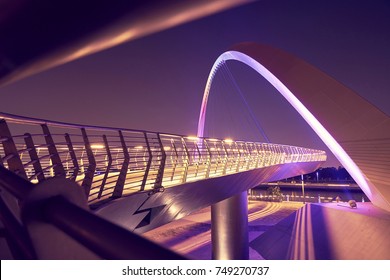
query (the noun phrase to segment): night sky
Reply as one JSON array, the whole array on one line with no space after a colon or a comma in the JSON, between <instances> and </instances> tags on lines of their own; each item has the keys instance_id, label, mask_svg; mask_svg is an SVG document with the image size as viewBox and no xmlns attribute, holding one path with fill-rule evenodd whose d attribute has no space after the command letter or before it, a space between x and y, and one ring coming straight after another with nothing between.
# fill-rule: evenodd
<instances>
[{"instance_id":1,"label":"night sky","mask_svg":"<svg viewBox=\"0 0 390 280\"><path fill-rule=\"evenodd\" d=\"M52 69L0 88L0 111L34 117L76 123L141 129L189 135L196 135L197 121L204 88L209 72L216 58L234 44L246 41L268 44L296 55L333 77L371 102L390 116L390 1L329 0L325 1L299 0L263 0L204 18L127 43ZM253 111L272 142L327 149L311 129L274 89L252 70L235 62L230 62L229 67ZM226 94L222 89L227 86L222 83L212 91L207 122L209 136L247 140L257 140L251 124L232 93ZM325 166L337 166L335 159L331 157Z\"/></svg>"}]
</instances>

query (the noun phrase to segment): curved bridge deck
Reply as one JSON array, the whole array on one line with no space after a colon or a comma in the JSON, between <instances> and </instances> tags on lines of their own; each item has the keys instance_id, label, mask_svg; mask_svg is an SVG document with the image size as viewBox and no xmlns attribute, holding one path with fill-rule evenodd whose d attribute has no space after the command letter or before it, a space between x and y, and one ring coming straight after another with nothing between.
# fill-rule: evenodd
<instances>
[{"instance_id":1,"label":"curved bridge deck","mask_svg":"<svg viewBox=\"0 0 390 280\"><path fill-rule=\"evenodd\" d=\"M141 233L186 215L196 210L237 195L261 183L314 171L326 158L324 151L284 145L191 137L145 131L75 125L21 117L0 113L0 140L1 188L9 192L1 195L2 219L7 230L16 234L14 241L21 242L15 248L24 252L19 258L55 258L55 256L71 258L95 258L94 252L105 258L140 258L138 253L123 251L113 250L125 240L129 246L139 243L151 248L143 258L152 258L153 252L165 252L164 258L175 258L179 257L131 234L122 228ZM48 239L68 245L53 250ZM108 235L118 233L118 240L109 240L102 230L103 224ZM88 205L104 220L82 210ZM70 255L64 254L64 248L73 248ZM90 236L100 235L95 241L91 244ZM45 226L48 220L58 228ZM88 251L75 240L88 245ZM34 213L38 213L41 220L37 221ZM86 231L89 237L85 239Z\"/></svg>"},{"instance_id":2,"label":"curved bridge deck","mask_svg":"<svg viewBox=\"0 0 390 280\"><path fill-rule=\"evenodd\" d=\"M284 164L310 162L321 162L327 159L323 151L299 147L275 144L201 138L145 131L74 125L15 116L1 113L0 132L1 145L0 150L1 164L18 175L34 183L40 182L51 177L65 177L76 182L83 187L90 205L112 198L117 198L140 192L161 192L164 188L181 185L200 180L219 177L256 169Z\"/></svg>"},{"instance_id":3,"label":"curved bridge deck","mask_svg":"<svg viewBox=\"0 0 390 280\"><path fill-rule=\"evenodd\" d=\"M285 145L202 138L145 131L76 125L14 116L7 114L0 114L0 137L1 141L0 154L2 165L32 183L40 183L51 177L64 177L74 181L82 187L89 205L98 214L129 229L143 232L155 227L242 192L262 183L310 172L316 169L326 158L325 152L317 150Z\"/></svg>"}]
</instances>

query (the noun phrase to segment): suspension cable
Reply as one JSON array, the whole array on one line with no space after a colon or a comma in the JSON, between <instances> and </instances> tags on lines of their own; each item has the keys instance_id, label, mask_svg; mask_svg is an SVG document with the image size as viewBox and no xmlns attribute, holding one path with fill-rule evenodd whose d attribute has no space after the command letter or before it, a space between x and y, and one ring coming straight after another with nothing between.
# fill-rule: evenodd
<instances>
[{"instance_id":1,"label":"suspension cable","mask_svg":"<svg viewBox=\"0 0 390 280\"><path fill-rule=\"evenodd\" d=\"M261 125L255 116L248 103L243 93L234 77L225 61L222 66L226 71L240 98L242 102L247 109L250 115L250 116L254 123L256 127L260 133L267 143L270 143L270 141Z\"/></svg>"}]
</instances>

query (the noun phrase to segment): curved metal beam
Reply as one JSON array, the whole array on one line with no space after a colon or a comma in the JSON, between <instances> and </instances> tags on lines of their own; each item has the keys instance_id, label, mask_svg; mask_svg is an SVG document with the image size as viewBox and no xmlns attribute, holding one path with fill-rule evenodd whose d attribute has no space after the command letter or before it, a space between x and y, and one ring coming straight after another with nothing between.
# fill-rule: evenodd
<instances>
[{"instance_id":1,"label":"curved metal beam","mask_svg":"<svg viewBox=\"0 0 390 280\"><path fill-rule=\"evenodd\" d=\"M200 0L194 1L172 0L167 1L151 0L118 0L114 1L106 0L55 0L2 0L0 6L0 84L5 84L53 67L143 36L185 23L192 20L243 4L253 2L253 0Z\"/></svg>"},{"instance_id":2,"label":"curved metal beam","mask_svg":"<svg viewBox=\"0 0 390 280\"><path fill-rule=\"evenodd\" d=\"M384 209L390 212L390 181L387 177L390 169L390 118L371 104L349 89L319 70L294 56L272 47L253 43L242 43L232 48L232 50L224 53L216 60L210 72L206 85L201 108L198 125L198 137L203 136L207 105L210 90L213 79L221 63L230 60L234 60L244 63L256 71L275 87L282 95L297 111L305 120L328 147L340 162L348 171L374 205Z\"/></svg>"}]
</instances>

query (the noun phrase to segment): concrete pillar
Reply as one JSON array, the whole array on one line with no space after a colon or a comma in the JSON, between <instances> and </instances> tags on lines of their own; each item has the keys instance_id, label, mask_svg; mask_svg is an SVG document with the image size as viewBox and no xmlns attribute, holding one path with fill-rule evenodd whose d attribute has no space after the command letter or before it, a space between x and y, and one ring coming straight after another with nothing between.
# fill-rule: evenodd
<instances>
[{"instance_id":1,"label":"concrete pillar","mask_svg":"<svg viewBox=\"0 0 390 280\"><path fill-rule=\"evenodd\" d=\"M238 260L249 259L248 223L248 210L247 191L224 200L211 206L211 218L212 228L211 232L212 246L212 258L218 260Z\"/></svg>"}]
</instances>

